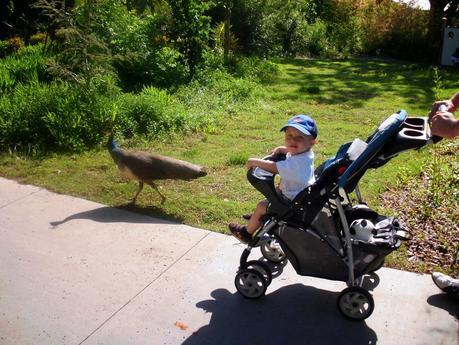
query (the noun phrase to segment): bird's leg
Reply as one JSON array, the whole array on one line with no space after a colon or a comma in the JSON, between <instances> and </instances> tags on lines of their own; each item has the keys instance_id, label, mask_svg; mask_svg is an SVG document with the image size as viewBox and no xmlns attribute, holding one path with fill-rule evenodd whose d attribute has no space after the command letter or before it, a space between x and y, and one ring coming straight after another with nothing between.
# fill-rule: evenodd
<instances>
[{"instance_id":1,"label":"bird's leg","mask_svg":"<svg viewBox=\"0 0 459 345\"><path fill-rule=\"evenodd\" d=\"M138 190L133 199L131 203L134 204L136 203L136 200L141 191L142 191L144 184L142 181L139 181L139 186Z\"/></svg>"},{"instance_id":2,"label":"bird's leg","mask_svg":"<svg viewBox=\"0 0 459 345\"><path fill-rule=\"evenodd\" d=\"M161 205L165 203L166 198L159 190L155 183L151 182L146 182L154 189L155 189L160 196L162 200L161 201Z\"/></svg>"}]
</instances>

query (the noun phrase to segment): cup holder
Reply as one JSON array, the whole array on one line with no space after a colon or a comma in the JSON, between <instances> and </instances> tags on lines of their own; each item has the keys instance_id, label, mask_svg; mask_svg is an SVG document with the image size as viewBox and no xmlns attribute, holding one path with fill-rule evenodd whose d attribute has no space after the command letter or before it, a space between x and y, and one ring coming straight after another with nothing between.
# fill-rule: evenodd
<instances>
[{"instance_id":1,"label":"cup holder","mask_svg":"<svg viewBox=\"0 0 459 345\"><path fill-rule=\"evenodd\" d=\"M414 117L412 118L407 118L405 121L406 124L417 126L423 126L425 123L425 118L419 117Z\"/></svg>"},{"instance_id":2,"label":"cup holder","mask_svg":"<svg viewBox=\"0 0 459 345\"><path fill-rule=\"evenodd\" d=\"M418 117L419 118L407 118L405 121L404 125L405 127L423 131L422 130L424 129L426 122L426 120L427 119Z\"/></svg>"},{"instance_id":3,"label":"cup holder","mask_svg":"<svg viewBox=\"0 0 459 345\"><path fill-rule=\"evenodd\" d=\"M416 130L412 129L404 129L402 132L404 135L409 137L416 138L423 137L425 135L423 131Z\"/></svg>"}]
</instances>

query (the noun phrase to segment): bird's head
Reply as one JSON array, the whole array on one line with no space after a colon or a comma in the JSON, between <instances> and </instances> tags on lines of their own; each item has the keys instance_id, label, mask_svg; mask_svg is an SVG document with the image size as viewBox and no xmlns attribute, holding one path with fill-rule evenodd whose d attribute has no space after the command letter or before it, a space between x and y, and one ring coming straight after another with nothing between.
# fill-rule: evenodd
<instances>
[{"instance_id":1,"label":"bird's head","mask_svg":"<svg viewBox=\"0 0 459 345\"><path fill-rule=\"evenodd\" d=\"M108 136L108 140L106 145L107 147L110 151L115 149L119 147L118 146L115 141L114 138L114 133L113 129L108 129L104 131L104 135L106 135Z\"/></svg>"}]
</instances>

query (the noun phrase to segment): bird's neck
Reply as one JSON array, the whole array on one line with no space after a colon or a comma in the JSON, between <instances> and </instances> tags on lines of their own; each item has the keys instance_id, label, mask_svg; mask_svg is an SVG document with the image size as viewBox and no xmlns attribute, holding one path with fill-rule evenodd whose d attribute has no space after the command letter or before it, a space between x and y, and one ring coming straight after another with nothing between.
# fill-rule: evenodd
<instances>
[{"instance_id":1,"label":"bird's neck","mask_svg":"<svg viewBox=\"0 0 459 345\"><path fill-rule=\"evenodd\" d=\"M115 141L114 138L113 132L112 134L110 134L107 144L107 148L111 151L112 151L118 148L118 146Z\"/></svg>"}]
</instances>

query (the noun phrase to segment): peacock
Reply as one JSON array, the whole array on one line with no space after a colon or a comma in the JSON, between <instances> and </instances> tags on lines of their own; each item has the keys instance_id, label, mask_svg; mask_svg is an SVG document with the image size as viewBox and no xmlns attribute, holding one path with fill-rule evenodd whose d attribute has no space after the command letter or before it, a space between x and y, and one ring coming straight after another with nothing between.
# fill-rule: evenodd
<instances>
[{"instance_id":1,"label":"peacock","mask_svg":"<svg viewBox=\"0 0 459 345\"><path fill-rule=\"evenodd\" d=\"M138 196L142 190L145 183L149 185L158 192L161 198L161 205L165 202L166 198L159 190L154 181L164 179L185 180L187 181L207 175L205 168L185 161L164 156L137 151L135 152L127 151L119 147L115 141L113 132L110 132L107 144L108 151L124 177L130 180L137 180L139 183L139 187L131 203L135 204Z\"/></svg>"}]
</instances>

